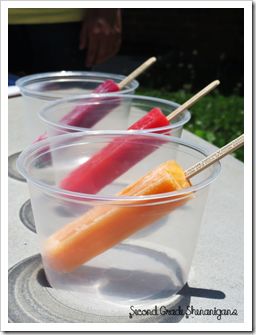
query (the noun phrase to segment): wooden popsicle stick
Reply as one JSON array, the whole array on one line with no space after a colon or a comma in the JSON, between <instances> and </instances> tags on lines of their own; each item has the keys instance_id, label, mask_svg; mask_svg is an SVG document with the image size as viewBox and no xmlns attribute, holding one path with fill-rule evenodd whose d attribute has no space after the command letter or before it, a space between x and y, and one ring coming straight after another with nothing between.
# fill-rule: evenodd
<instances>
[{"instance_id":1,"label":"wooden popsicle stick","mask_svg":"<svg viewBox=\"0 0 256 335\"><path fill-rule=\"evenodd\" d=\"M226 145L210 155L194 165L185 171L185 175L188 179L194 176L202 171L208 167L228 154L229 154L241 147L244 143L244 134L242 134L242 135L232 141Z\"/></svg>"},{"instance_id":2,"label":"wooden popsicle stick","mask_svg":"<svg viewBox=\"0 0 256 335\"><path fill-rule=\"evenodd\" d=\"M132 72L123 80L118 84L117 84L120 90L128 84L134 79L137 77L149 67L154 63L157 61L156 57L151 57Z\"/></svg>"},{"instance_id":3,"label":"wooden popsicle stick","mask_svg":"<svg viewBox=\"0 0 256 335\"><path fill-rule=\"evenodd\" d=\"M184 111L189 108L194 104L200 99L211 91L220 84L220 82L219 80L215 80L205 87L200 91L180 106L167 116L167 119L170 121L178 115Z\"/></svg>"}]
</instances>

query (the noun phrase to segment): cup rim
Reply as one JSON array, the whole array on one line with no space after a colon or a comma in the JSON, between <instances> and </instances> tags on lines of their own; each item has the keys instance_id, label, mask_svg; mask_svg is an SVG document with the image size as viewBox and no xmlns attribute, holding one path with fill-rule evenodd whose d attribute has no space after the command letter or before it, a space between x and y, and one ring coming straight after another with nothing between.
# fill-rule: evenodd
<instances>
[{"instance_id":1,"label":"cup rim","mask_svg":"<svg viewBox=\"0 0 256 335\"><path fill-rule=\"evenodd\" d=\"M86 99L103 98L109 98L107 99L116 98L120 98L120 94L112 93L107 94L100 94L80 95L66 98L49 103L44 107L37 112L39 119L50 126L59 129L66 131L71 131L82 132L86 131L91 132L90 128L86 128L63 124L49 120L46 116L49 111L56 106L74 102ZM191 114L189 110L185 110L182 117L180 121L173 122L167 126L147 129L137 130L127 130L125 131L140 133L150 133L166 131L179 128L188 122L191 118ZM177 108L181 105L172 101L155 97L139 95L130 94L126 94L121 97L123 99L141 100L152 101L156 103L163 104L167 105L171 107ZM109 130L112 131L120 131L118 130ZM109 131L107 130L99 130L102 131Z\"/></svg>"},{"instance_id":2,"label":"cup rim","mask_svg":"<svg viewBox=\"0 0 256 335\"><path fill-rule=\"evenodd\" d=\"M51 94L44 94L28 88L25 86L32 81L37 80L38 82L47 80L47 78L52 79L54 78L59 79L62 77L74 78L78 76L92 78L96 76L102 78L104 82L106 79L110 79L122 81L127 76L118 74L102 72L84 71L68 71L62 70L64 71L45 72L24 76L18 79L15 83L16 87L17 85L23 95L48 100L53 100L61 99L61 97L57 97ZM120 94L126 94L132 91L137 89L139 85L138 81L134 79L130 82L131 87L125 88L120 91Z\"/></svg>"},{"instance_id":3,"label":"cup rim","mask_svg":"<svg viewBox=\"0 0 256 335\"><path fill-rule=\"evenodd\" d=\"M59 143L58 149L65 139L71 138L88 137L100 137L104 138L112 137L112 138L124 136L137 136L151 138L157 140L163 140L164 143L169 142L183 145L204 155L205 156L209 155L209 151L199 146L175 137L157 134L139 134L124 132L126 131L107 133L100 131L95 131L92 133L80 132L61 135L49 138L36 143L26 148L19 156L17 162L17 169L22 174L25 179L46 192L73 201L91 201L109 204L116 204L120 203L124 205L139 205L146 201L146 205L154 203L176 201L189 196L192 193L204 188L213 182L219 174L221 169L221 165L219 161L212 165L214 168L209 176L200 182L188 188L182 189L177 191L144 196L127 196L107 195L89 194L69 191L58 187L49 185L27 174L26 162L41 148L49 145L49 143L53 141Z\"/></svg>"}]
</instances>

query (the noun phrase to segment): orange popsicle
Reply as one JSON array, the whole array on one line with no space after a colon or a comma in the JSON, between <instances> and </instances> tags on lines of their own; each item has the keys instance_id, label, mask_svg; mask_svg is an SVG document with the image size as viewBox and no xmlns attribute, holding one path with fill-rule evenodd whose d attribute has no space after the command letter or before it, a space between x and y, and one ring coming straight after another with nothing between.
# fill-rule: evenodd
<instances>
[{"instance_id":1,"label":"orange popsicle","mask_svg":"<svg viewBox=\"0 0 256 335\"><path fill-rule=\"evenodd\" d=\"M117 244L139 230L153 223L161 218L177 207L182 205L190 198L186 195L172 197L173 202L152 205L145 201L141 204L120 207L120 205L109 205L94 207L85 214L56 232L47 239L45 243L43 252L45 260L50 267L56 271L65 272L71 271ZM190 186L190 182L186 179L183 169L174 161L167 161L132 184L123 189L118 195L129 196L135 196L150 195L170 192L186 188Z\"/></svg>"}]
</instances>

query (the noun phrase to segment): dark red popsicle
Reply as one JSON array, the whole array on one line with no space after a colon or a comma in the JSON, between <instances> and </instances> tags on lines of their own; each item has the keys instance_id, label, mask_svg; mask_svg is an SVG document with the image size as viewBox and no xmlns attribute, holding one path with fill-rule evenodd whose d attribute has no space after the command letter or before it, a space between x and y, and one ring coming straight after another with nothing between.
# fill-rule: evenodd
<instances>
[{"instance_id":1,"label":"dark red popsicle","mask_svg":"<svg viewBox=\"0 0 256 335\"><path fill-rule=\"evenodd\" d=\"M108 98L92 98L87 101L86 105L77 106L60 120L61 123L80 127L90 128L99 121L107 114L113 109L118 106L119 98L111 99L111 103L108 103ZM91 93L95 94L99 94L115 92L119 91L119 86L112 80L107 80L100 85ZM96 103L99 102L99 104Z\"/></svg>"},{"instance_id":2,"label":"dark red popsicle","mask_svg":"<svg viewBox=\"0 0 256 335\"><path fill-rule=\"evenodd\" d=\"M75 107L72 111L65 115L60 121L60 123L68 125L80 127L91 128L95 124L100 121L103 117L117 107L119 103L119 99L117 97L111 99L111 103L109 98L92 98L87 100L87 104ZM94 94L99 94L116 92L120 90L118 85L114 81L109 79L97 86L98 87L91 92ZM35 139L33 143L40 141L48 137L46 131L44 134L40 135ZM97 104L98 100L101 103Z\"/></svg>"}]
</instances>

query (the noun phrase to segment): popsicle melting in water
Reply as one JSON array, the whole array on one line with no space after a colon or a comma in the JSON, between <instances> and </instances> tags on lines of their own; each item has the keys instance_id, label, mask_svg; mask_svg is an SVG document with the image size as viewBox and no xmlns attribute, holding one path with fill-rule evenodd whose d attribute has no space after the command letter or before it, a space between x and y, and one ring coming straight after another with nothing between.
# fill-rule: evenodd
<instances>
[{"instance_id":1,"label":"popsicle melting in water","mask_svg":"<svg viewBox=\"0 0 256 335\"><path fill-rule=\"evenodd\" d=\"M150 204L148 200L143 200L139 206L133 206L132 200L129 206L98 206L93 208L83 215L71 223L66 225L48 238L45 243L43 253L48 266L57 271L62 272L68 272L72 271L86 262L119 243L141 229L152 224L176 208L186 203L190 197L188 194L177 196L170 196L170 199L174 201L154 205ZM143 196L176 191L187 188L192 184L186 179L183 169L174 161L167 161L118 193L119 196Z\"/></svg>"},{"instance_id":2,"label":"popsicle melting in water","mask_svg":"<svg viewBox=\"0 0 256 335\"><path fill-rule=\"evenodd\" d=\"M49 237L45 242L43 252L45 260L50 267L56 271L65 272L69 272L74 270L78 267L122 241L141 229L157 221L178 207L182 206L193 197L192 192L188 190L180 194L179 193L173 194L168 192L177 191L187 189L191 186L190 179L191 178L230 153L241 147L244 143L244 135L242 135L203 159L184 171L180 165L174 161L167 161L117 194L119 196L124 196L128 197L128 203L112 205L98 206L91 209L82 216L59 230ZM162 194L159 200L140 197L156 194ZM129 200L129 196L138 198ZM164 198L163 193L168 193Z\"/></svg>"}]
</instances>

